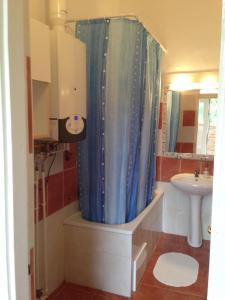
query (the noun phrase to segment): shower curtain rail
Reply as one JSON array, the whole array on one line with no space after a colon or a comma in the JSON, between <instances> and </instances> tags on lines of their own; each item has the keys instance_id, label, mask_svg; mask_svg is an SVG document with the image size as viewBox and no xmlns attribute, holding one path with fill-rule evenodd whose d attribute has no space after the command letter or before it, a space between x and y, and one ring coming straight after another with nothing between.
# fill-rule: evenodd
<instances>
[{"instance_id":1,"label":"shower curtain rail","mask_svg":"<svg viewBox=\"0 0 225 300\"><path fill-rule=\"evenodd\" d=\"M97 17L93 18L77 19L68 19L66 22L66 24L75 23L81 21L91 20L108 19L113 19L126 18L137 21L142 24L147 31L151 36L152 38L158 42L163 52L166 54L168 53L167 49L161 44L155 36L151 34L151 32L146 29L146 27L142 21L134 14L123 14L125 15L111 16Z\"/></svg>"},{"instance_id":2,"label":"shower curtain rail","mask_svg":"<svg viewBox=\"0 0 225 300\"><path fill-rule=\"evenodd\" d=\"M139 19L136 15L132 14L128 14L124 15L111 16L97 17L90 18L78 19L69 19L65 22L68 23L73 23L81 21L91 20L108 19L115 19L124 18L133 19L137 21L139 21Z\"/></svg>"}]
</instances>

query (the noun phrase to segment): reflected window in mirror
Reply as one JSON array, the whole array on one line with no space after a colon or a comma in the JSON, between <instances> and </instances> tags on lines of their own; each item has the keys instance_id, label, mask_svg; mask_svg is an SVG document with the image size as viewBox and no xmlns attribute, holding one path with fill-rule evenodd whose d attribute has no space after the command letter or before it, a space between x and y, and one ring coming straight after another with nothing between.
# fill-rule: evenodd
<instances>
[{"instance_id":1,"label":"reflected window in mirror","mask_svg":"<svg viewBox=\"0 0 225 300\"><path fill-rule=\"evenodd\" d=\"M203 153L204 154L213 155L215 150L216 125L217 115L218 99L214 97L215 98L200 98L199 100L198 115L198 122L197 143L197 148L196 152L201 154Z\"/></svg>"},{"instance_id":2,"label":"reflected window in mirror","mask_svg":"<svg viewBox=\"0 0 225 300\"><path fill-rule=\"evenodd\" d=\"M206 94L202 95L199 90L191 90L187 91L168 91L167 95L166 125L165 152L192 153L206 155L213 155L215 146L216 125L218 100L216 94L210 95Z\"/></svg>"}]
</instances>

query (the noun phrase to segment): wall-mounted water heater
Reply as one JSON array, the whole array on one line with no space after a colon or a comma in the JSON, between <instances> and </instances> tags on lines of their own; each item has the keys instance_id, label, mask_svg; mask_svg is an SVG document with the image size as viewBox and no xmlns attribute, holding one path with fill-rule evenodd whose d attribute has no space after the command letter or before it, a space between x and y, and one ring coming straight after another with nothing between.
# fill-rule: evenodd
<instances>
[{"instance_id":1,"label":"wall-mounted water heater","mask_svg":"<svg viewBox=\"0 0 225 300\"><path fill-rule=\"evenodd\" d=\"M52 23L51 38L51 69L52 79L50 91L51 95L50 108L50 128L52 140L53 139L60 142L67 143L75 142L85 138L86 130L86 48L84 43L77 39L71 34L64 31L65 9L53 5L50 14ZM60 13L54 14L54 9L60 10ZM61 12L62 18L59 18ZM54 4L55 1L49 2Z\"/></svg>"}]
</instances>

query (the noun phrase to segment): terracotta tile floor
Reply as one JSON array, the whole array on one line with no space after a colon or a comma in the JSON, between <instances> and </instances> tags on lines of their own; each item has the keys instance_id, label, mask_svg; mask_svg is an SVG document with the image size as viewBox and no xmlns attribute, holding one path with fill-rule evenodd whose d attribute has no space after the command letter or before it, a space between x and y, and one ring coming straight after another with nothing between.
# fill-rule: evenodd
<instances>
[{"instance_id":1,"label":"terracotta tile floor","mask_svg":"<svg viewBox=\"0 0 225 300\"><path fill-rule=\"evenodd\" d=\"M143 277L140 283L136 293L132 296L131 300L202 300L206 299L207 291L208 274L209 252L209 241L204 241L202 248L192 248L187 245L186 238L178 236L166 234L163 234L155 250ZM176 288L167 286L157 281L153 276L152 271L157 260L160 255L167 252L172 252L179 252L190 255L198 261L200 265L198 278L196 283L186 288ZM77 286L66 282L60 289L47 299L50 300L77 300L75 299L84 300L124 300L129 298L119 296L89 288Z\"/></svg>"}]
</instances>

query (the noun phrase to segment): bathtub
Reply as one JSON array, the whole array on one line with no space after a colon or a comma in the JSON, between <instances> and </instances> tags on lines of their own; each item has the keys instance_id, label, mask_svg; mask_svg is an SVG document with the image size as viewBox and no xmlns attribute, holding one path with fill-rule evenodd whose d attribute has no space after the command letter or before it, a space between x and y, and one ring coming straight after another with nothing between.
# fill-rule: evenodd
<instances>
[{"instance_id":1,"label":"bathtub","mask_svg":"<svg viewBox=\"0 0 225 300\"><path fill-rule=\"evenodd\" d=\"M132 291L135 291L148 263L162 231L162 203L163 193L157 189L154 199L142 213L138 215L136 219L129 223L118 225L110 225L91 222L82 219L80 211L76 213L64 221L65 238L65 281L109 292L130 298Z\"/></svg>"}]
</instances>

